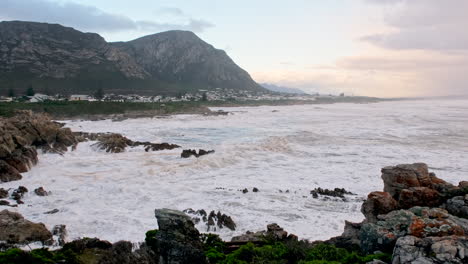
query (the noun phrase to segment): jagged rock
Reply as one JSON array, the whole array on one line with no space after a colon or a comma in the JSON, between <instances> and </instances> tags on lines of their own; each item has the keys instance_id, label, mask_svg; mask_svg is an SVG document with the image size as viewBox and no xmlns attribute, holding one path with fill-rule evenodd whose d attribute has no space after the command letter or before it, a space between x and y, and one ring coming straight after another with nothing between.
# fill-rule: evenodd
<instances>
[{"instance_id":1,"label":"jagged rock","mask_svg":"<svg viewBox=\"0 0 468 264\"><path fill-rule=\"evenodd\" d=\"M259 189L255 187L251 190L254 192L259 192Z\"/></svg>"},{"instance_id":2,"label":"jagged rock","mask_svg":"<svg viewBox=\"0 0 468 264\"><path fill-rule=\"evenodd\" d=\"M155 236L157 254L160 255L160 263L164 264L169 263L174 264L191 263L195 264L202 263L206 263L206 259L203 252L203 246L200 238L200 234L188 216L182 212L168 209L158 209L154 211L158 222L159 230Z\"/></svg>"},{"instance_id":3,"label":"jagged rock","mask_svg":"<svg viewBox=\"0 0 468 264\"><path fill-rule=\"evenodd\" d=\"M456 187L435 176L435 174L428 172L428 166L423 163L416 163L412 164L404 164L382 168L382 178L384 182L384 191L389 193L398 201L400 193L403 189L408 189L412 187L427 187L443 193L456 188Z\"/></svg>"},{"instance_id":4,"label":"jagged rock","mask_svg":"<svg viewBox=\"0 0 468 264\"><path fill-rule=\"evenodd\" d=\"M198 154L196 150L189 149L187 150L183 150L181 154L181 157L184 158L188 158L192 156L197 157L197 158L204 155L210 154L215 152L214 150L210 150L208 151L201 149L199 149Z\"/></svg>"},{"instance_id":5,"label":"jagged rock","mask_svg":"<svg viewBox=\"0 0 468 264\"><path fill-rule=\"evenodd\" d=\"M6 200L0 200L0 206L9 206L10 204L10 202Z\"/></svg>"},{"instance_id":6,"label":"jagged rock","mask_svg":"<svg viewBox=\"0 0 468 264\"><path fill-rule=\"evenodd\" d=\"M466 218L468 219L468 194L464 196L458 196L451 199L447 200L443 207L451 214L459 217Z\"/></svg>"},{"instance_id":7,"label":"jagged rock","mask_svg":"<svg viewBox=\"0 0 468 264\"><path fill-rule=\"evenodd\" d=\"M38 187L40 188L36 188L34 191L36 195L41 196L48 196L49 194L49 192L45 191L46 190L42 187Z\"/></svg>"},{"instance_id":8,"label":"jagged rock","mask_svg":"<svg viewBox=\"0 0 468 264\"><path fill-rule=\"evenodd\" d=\"M348 191L343 188L335 188L334 190L324 189L323 189L319 187L315 189L310 192L313 196L314 198L318 198L318 195L321 195L335 197L344 198L345 196L343 195L352 195L354 194Z\"/></svg>"},{"instance_id":9,"label":"jagged rock","mask_svg":"<svg viewBox=\"0 0 468 264\"><path fill-rule=\"evenodd\" d=\"M63 128L50 120L49 116L42 114L34 114L30 111L18 111L17 115L11 118L0 118L0 181L4 182L21 179L20 173L28 171L30 167L37 163L37 153L36 149L40 149L46 152L62 153L66 151L68 147L78 143L69 128Z\"/></svg>"},{"instance_id":10,"label":"jagged rock","mask_svg":"<svg viewBox=\"0 0 468 264\"><path fill-rule=\"evenodd\" d=\"M458 237L454 236L418 238L413 236L406 236L398 239L394 251L392 264L416 263L467 263L468 257L468 237Z\"/></svg>"},{"instance_id":11,"label":"jagged rock","mask_svg":"<svg viewBox=\"0 0 468 264\"><path fill-rule=\"evenodd\" d=\"M461 236L468 234L468 220L463 219L450 215L446 210L438 208L414 207L408 210L401 210L393 211L385 215L379 215L377 223L363 223L360 232L361 247L364 252L371 253L377 250L387 252L391 252L398 238L409 235L421 238L432 236L448 236L452 235Z\"/></svg>"},{"instance_id":12,"label":"jagged rock","mask_svg":"<svg viewBox=\"0 0 468 264\"><path fill-rule=\"evenodd\" d=\"M2 188L0 188L0 199L7 198L8 196L8 190L6 190Z\"/></svg>"},{"instance_id":13,"label":"jagged rock","mask_svg":"<svg viewBox=\"0 0 468 264\"><path fill-rule=\"evenodd\" d=\"M207 226L207 232L212 231L217 231L217 228L221 229L225 227L229 229L234 231L236 227L235 223L229 215L223 214L219 211L216 213L213 209L208 216L205 210L199 210L195 211L191 208L183 211L184 213L188 214L191 218L193 222L197 223L203 221Z\"/></svg>"},{"instance_id":14,"label":"jagged rock","mask_svg":"<svg viewBox=\"0 0 468 264\"><path fill-rule=\"evenodd\" d=\"M397 209L398 207L397 201L387 192L373 192L368 195L367 200L363 203L361 207L361 211L365 217L368 222L377 222L377 216L382 214L386 214L392 211Z\"/></svg>"},{"instance_id":15,"label":"jagged rock","mask_svg":"<svg viewBox=\"0 0 468 264\"><path fill-rule=\"evenodd\" d=\"M104 150L109 153L120 153L124 151L127 146L131 146L133 142L129 139L119 134L104 134L106 135L102 135L97 138L98 142L94 144L93 145L93 146L97 146L99 149Z\"/></svg>"},{"instance_id":16,"label":"jagged rock","mask_svg":"<svg viewBox=\"0 0 468 264\"><path fill-rule=\"evenodd\" d=\"M57 237L57 243L59 246L63 246L65 244L65 240L67 235L66 225L55 225L52 230L52 234Z\"/></svg>"},{"instance_id":17,"label":"jagged rock","mask_svg":"<svg viewBox=\"0 0 468 264\"><path fill-rule=\"evenodd\" d=\"M158 144L152 143L148 143L146 144L142 144L145 146L145 150L146 152L151 151L171 150L176 148L180 148L180 146L175 144L164 143Z\"/></svg>"},{"instance_id":18,"label":"jagged rock","mask_svg":"<svg viewBox=\"0 0 468 264\"><path fill-rule=\"evenodd\" d=\"M6 241L12 244L21 244L39 241L45 243L50 242L52 238L52 234L48 231L44 224L40 223L34 223L25 219L21 214L13 212L6 210L0 211L0 241Z\"/></svg>"},{"instance_id":19,"label":"jagged rock","mask_svg":"<svg viewBox=\"0 0 468 264\"><path fill-rule=\"evenodd\" d=\"M113 244L111 248L105 253L99 261L99 264L132 264L136 263L141 264L158 264L158 258L156 254L145 244L141 245L137 250L133 251L133 247L131 242L125 241L120 241Z\"/></svg>"},{"instance_id":20,"label":"jagged rock","mask_svg":"<svg viewBox=\"0 0 468 264\"><path fill-rule=\"evenodd\" d=\"M411 187L408 189L403 189L400 193L398 202L398 206L403 209L408 209L415 206L421 206L434 207L438 206L442 203L442 199L441 194L437 191L433 189L426 187Z\"/></svg>"},{"instance_id":21,"label":"jagged rock","mask_svg":"<svg viewBox=\"0 0 468 264\"><path fill-rule=\"evenodd\" d=\"M248 193L248 189L246 188L245 187L242 191L242 193L245 193L243 194Z\"/></svg>"}]
</instances>

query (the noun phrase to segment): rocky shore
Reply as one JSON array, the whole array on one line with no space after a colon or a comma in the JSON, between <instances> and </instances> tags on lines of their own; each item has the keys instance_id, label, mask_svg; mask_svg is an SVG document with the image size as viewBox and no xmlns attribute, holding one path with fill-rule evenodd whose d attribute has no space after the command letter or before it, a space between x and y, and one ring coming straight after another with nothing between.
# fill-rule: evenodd
<instances>
[{"instance_id":1,"label":"rocky shore","mask_svg":"<svg viewBox=\"0 0 468 264\"><path fill-rule=\"evenodd\" d=\"M268 225L266 231L250 232L240 236L233 237L231 241L223 241L213 234L201 234L194 226L194 222L204 217L221 227L236 228L231 218L224 214L212 212L208 215L204 210L187 209L185 213L168 209L158 209L154 212L160 229L147 231L145 242L136 249L130 242L122 241L113 244L97 239L86 238L63 244L66 232L65 226L54 227L51 233L42 223L35 224L25 219L20 215L6 210L0 212L0 240L5 242L1 247L4 252L0 254L0 260L10 257L10 263L25 263L17 260L32 259L46 256L56 262L33 262L37 263L390 263L394 264L413 263L468 263L468 182L462 181L456 186L446 182L428 171L428 165L421 163L415 163L382 168L382 177L384 184L384 190L370 193L360 208L366 219L360 223L346 222L343 234L326 241L304 241L275 224ZM17 246L39 241L45 245L64 245L61 249L54 251L44 249L28 252L11 249ZM338 194L345 190L337 189Z\"/></svg>"}]
</instances>

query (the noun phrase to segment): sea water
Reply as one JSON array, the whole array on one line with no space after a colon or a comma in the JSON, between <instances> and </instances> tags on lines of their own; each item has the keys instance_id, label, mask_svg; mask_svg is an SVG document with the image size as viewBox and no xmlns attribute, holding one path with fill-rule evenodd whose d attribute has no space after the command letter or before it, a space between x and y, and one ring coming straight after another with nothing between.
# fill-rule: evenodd
<instances>
[{"instance_id":1,"label":"sea water","mask_svg":"<svg viewBox=\"0 0 468 264\"><path fill-rule=\"evenodd\" d=\"M112 154L95 149L94 142L80 143L76 150L63 154L39 154L39 163L23 176L23 180L1 184L2 188L16 188L21 184L30 190L23 200L26 204L7 209L18 211L31 221L45 223L48 228L60 223L67 226L69 240L80 237L96 237L114 242L120 240L143 241L146 230L158 228L153 209L166 208L182 210L189 208L220 211L232 217L237 225L235 232L225 228L215 231L225 239L250 231L264 230L267 224L276 223L302 239L321 240L340 235L343 230L345 220L358 222L364 218L359 209L368 192L384 189L379 170L383 167L403 163L426 162L439 177L455 184L462 180L468 180L468 100L442 100L438 101L397 101L366 104L338 104L221 108L211 109L230 111L227 116L178 115L165 117L132 119L116 122L111 120L93 121L68 121L65 125L75 131L120 133L133 140L181 144L182 149L151 152L145 152L143 148L128 148L124 153ZM317 187L328 188L343 188L356 194L340 199L313 198L309 191ZM189 148L214 149L216 153L197 158L180 158L181 150ZM35 195L32 190L41 186L52 194L42 198ZM206 232L206 224L200 222L197 227L201 232ZM53 209L59 209L57 214L43 214ZM251 192L255 186L260 192ZM246 187L249 193L241 192Z\"/></svg>"}]
</instances>

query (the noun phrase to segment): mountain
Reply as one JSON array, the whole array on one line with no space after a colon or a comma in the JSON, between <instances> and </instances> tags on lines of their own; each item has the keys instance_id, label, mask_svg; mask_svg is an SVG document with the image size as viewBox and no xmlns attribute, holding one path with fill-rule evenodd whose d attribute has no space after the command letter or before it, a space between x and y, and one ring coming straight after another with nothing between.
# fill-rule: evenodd
<instances>
[{"instance_id":1,"label":"mountain","mask_svg":"<svg viewBox=\"0 0 468 264\"><path fill-rule=\"evenodd\" d=\"M74 29L56 24L16 21L0 22L0 94L6 94L8 90L14 89L17 94L22 94L30 84L38 92L63 93L92 93L101 88L106 92L125 94L133 93L144 94L173 94L190 90L224 88L257 91L261 92L265 91L261 86L254 82L248 73L235 64L224 51L216 49L199 38L194 33L186 31L169 31L144 37L127 42L108 43L97 33L84 33Z\"/></svg>"},{"instance_id":2,"label":"mountain","mask_svg":"<svg viewBox=\"0 0 468 264\"><path fill-rule=\"evenodd\" d=\"M260 85L265 88L271 91L275 92L291 94L297 94L301 95L306 94L308 94L301 90L296 88L292 88L281 86L276 85L268 83L261 83Z\"/></svg>"}]
</instances>

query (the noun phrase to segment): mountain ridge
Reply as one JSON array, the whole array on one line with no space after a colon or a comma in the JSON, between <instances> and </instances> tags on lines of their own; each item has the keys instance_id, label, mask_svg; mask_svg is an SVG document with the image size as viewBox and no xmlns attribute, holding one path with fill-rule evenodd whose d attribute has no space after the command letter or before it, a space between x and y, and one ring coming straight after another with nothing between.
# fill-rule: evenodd
<instances>
[{"instance_id":1,"label":"mountain ridge","mask_svg":"<svg viewBox=\"0 0 468 264\"><path fill-rule=\"evenodd\" d=\"M25 91L27 86L32 85L36 91L68 94L73 93L91 93L99 89L109 92L124 94L136 93L143 94L161 94L187 92L192 90L223 88L264 92L263 88L254 81L246 71L237 66L226 53L205 42L192 32L179 30L157 33L126 42L107 42L98 33L86 33L57 24L19 21L1 21L0 26L0 94L5 94L12 89L19 94Z\"/></svg>"}]
</instances>

